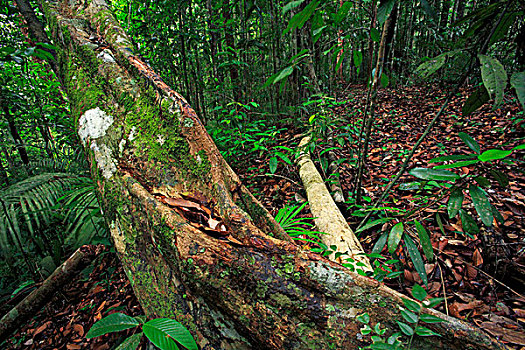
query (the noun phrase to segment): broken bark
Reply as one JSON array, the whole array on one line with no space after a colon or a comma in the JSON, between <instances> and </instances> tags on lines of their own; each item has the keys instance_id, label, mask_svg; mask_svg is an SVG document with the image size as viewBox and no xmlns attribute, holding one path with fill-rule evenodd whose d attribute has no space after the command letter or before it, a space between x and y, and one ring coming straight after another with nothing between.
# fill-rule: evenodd
<instances>
[{"instance_id":1,"label":"broken bark","mask_svg":"<svg viewBox=\"0 0 525 350\"><path fill-rule=\"evenodd\" d=\"M202 349L353 349L370 344L369 339L361 335L357 315L367 311L373 324L380 322L391 331L396 330L403 296L374 280L351 272L340 265L297 247L243 184L222 157L193 110L184 98L167 86L151 68L134 55L130 40L119 26L103 0L68 2L42 2L56 46L60 47L58 55L64 83L70 98L72 114L78 121L79 133L92 163L92 175L98 187L114 244L137 297L148 317L168 317L176 319L189 329ZM442 337L413 339L413 347L420 349L504 349L503 345L493 340L481 331L459 321L440 314L448 322L428 325Z\"/></svg>"},{"instance_id":2,"label":"broken bark","mask_svg":"<svg viewBox=\"0 0 525 350\"><path fill-rule=\"evenodd\" d=\"M97 254L98 248L91 246L83 246L78 249L45 280L40 287L32 292L5 315L0 319L0 343L7 339L12 332L25 321L35 315L51 298L58 291L80 271L90 263Z\"/></svg>"}]
</instances>

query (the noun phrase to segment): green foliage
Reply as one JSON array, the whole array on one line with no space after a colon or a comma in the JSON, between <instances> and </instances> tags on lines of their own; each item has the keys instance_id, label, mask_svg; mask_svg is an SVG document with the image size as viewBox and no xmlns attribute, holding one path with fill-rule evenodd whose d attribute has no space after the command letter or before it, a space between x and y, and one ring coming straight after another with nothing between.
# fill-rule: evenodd
<instances>
[{"instance_id":1,"label":"green foliage","mask_svg":"<svg viewBox=\"0 0 525 350\"><path fill-rule=\"evenodd\" d=\"M71 173L46 173L33 176L9 186L0 191L2 210L0 214L0 254L9 260L15 250L23 255L30 251L31 259L36 259L42 275L49 275L71 251L83 245L91 242L95 236L102 237L106 235L105 225L91 179ZM27 273L33 273L32 266L27 266Z\"/></svg>"},{"instance_id":2,"label":"green foliage","mask_svg":"<svg viewBox=\"0 0 525 350\"><path fill-rule=\"evenodd\" d=\"M249 117L249 113L259 106L256 102L251 102L245 105L237 102L233 102L224 107L217 107L216 109L222 117L218 124L210 124L207 128L222 154L227 160L235 164L244 160L248 155L253 154L261 155L266 154L278 157L287 163L291 163L284 153L272 147L278 143L276 139L285 128L278 128L262 118L253 120ZM276 160L274 165L277 166Z\"/></svg>"},{"instance_id":3,"label":"green foliage","mask_svg":"<svg viewBox=\"0 0 525 350\"><path fill-rule=\"evenodd\" d=\"M518 146L508 150L490 149L482 152L478 143L468 134L461 132L459 135L461 139L474 153L463 155L440 156L429 161L433 163L444 162L453 162L436 166L432 169L426 168L415 168L408 173L420 179L437 181L438 188L449 187L449 196L447 204L447 211L450 219L460 214L464 231L473 234L478 233L479 229L475 221L462 207L466 192L468 193L476 211L483 224L487 226L492 226L494 218L500 216L496 209L491 205L488 197L482 187L490 187L493 183L486 177L489 176L500 185L504 187L508 185L508 177L502 172L496 168L496 161L504 160L516 165L518 160L508 158L514 153L522 149L523 145ZM460 168L467 166L476 166L476 171L471 171L466 175L461 176L453 172L444 169ZM452 186L444 181L456 182L461 179L461 184Z\"/></svg>"},{"instance_id":4,"label":"green foliage","mask_svg":"<svg viewBox=\"0 0 525 350\"><path fill-rule=\"evenodd\" d=\"M441 336L421 324L426 323L439 323L445 321L437 317L422 312L421 304L409 299L403 299L403 303L405 307L400 309L401 319L395 320L400 332L395 332L391 329L381 327L380 323L373 324L369 314L365 313L359 315L355 318L359 322L364 324L360 331L363 336L371 335L370 339L373 343L362 349L387 349L391 350L406 349L410 349L415 336L427 337L430 336ZM441 298L434 298L427 300L427 293L420 285L414 285L411 293L413 298L421 302L427 307L436 307L443 299ZM386 334L393 332L387 339Z\"/></svg>"},{"instance_id":5,"label":"green foliage","mask_svg":"<svg viewBox=\"0 0 525 350\"><path fill-rule=\"evenodd\" d=\"M325 234L322 232L311 230L314 226L311 222L314 218L297 217L308 203L306 202L301 205L286 206L280 209L275 217L275 219L288 235L289 235L295 240L317 245L323 250L327 250L327 247L322 242L320 235Z\"/></svg>"},{"instance_id":6,"label":"green foliage","mask_svg":"<svg viewBox=\"0 0 525 350\"><path fill-rule=\"evenodd\" d=\"M100 320L93 325L86 335L87 339L136 327L142 325L142 332L133 335L124 340L117 349L136 349L143 334L157 347L164 350L178 350L179 346L189 350L198 350L198 347L190 332L180 323L174 320L167 318L159 318L144 322L141 317L131 317L121 313L114 313Z\"/></svg>"}]
</instances>

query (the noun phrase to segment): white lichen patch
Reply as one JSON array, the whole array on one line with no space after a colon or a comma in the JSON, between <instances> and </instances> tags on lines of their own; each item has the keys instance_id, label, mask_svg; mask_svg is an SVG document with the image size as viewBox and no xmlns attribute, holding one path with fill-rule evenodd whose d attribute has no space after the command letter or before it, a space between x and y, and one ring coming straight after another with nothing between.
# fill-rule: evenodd
<instances>
[{"instance_id":1,"label":"white lichen patch","mask_svg":"<svg viewBox=\"0 0 525 350\"><path fill-rule=\"evenodd\" d=\"M127 139L122 139L119 143L119 156L122 156L123 151L127 141L125 140Z\"/></svg>"},{"instance_id":2,"label":"white lichen patch","mask_svg":"<svg viewBox=\"0 0 525 350\"><path fill-rule=\"evenodd\" d=\"M79 129L78 133L84 145L85 145L88 138L93 140L101 137L105 135L109 127L113 124L114 120L112 116L106 113L98 107L97 108L91 109L87 111L80 117L79 122Z\"/></svg>"},{"instance_id":3,"label":"white lichen patch","mask_svg":"<svg viewBox=\"0 0 525 350\"><path fill-rule=\"evenodd\" d=\"M111 149L104 144L98 145L94 139L91 144L91 148L94 153L96 163L98 167L101 171L103 176L107 179L110 179L117 170L116 161L113 157Z\"/></svg>"},{"instance_id":4,"label":"white lichen patch","mask_svg":"<svg viewBox=\"0 0 525 350\"><path fill-rule=\"evenodd\" d=\"M319 262L312 262L309 264L309 268L312 279L320 283L329 287L331 292L336 295L343 294L349 290L351 285L352 294L362 294L364 291L359 287L355 285L352 277L348 274L342 271L337 270L329 265L325 263Z\"/></svg>"},{"instance_id":5,"label":"white lichen patch","mask_svg":"<svg viewBox=\"0 0 525 350\"><path fill-rule=\"evenodd\" d=\"M160 135L160 133L157 137L156 141L162 146L165 142L166 140L163 135Z\"/></svg>"},{"instance_id":6,"label":"white lichen patch","mask_svg":"<svg viewBox=\"0 0 525 350\"><path fill-rule=\"evenodd\" d=\"M129 142L130 141L133 141L136 137L136 128L134 125L131 129L130 133L128 137Z\"/></svg>"}]
</instances>

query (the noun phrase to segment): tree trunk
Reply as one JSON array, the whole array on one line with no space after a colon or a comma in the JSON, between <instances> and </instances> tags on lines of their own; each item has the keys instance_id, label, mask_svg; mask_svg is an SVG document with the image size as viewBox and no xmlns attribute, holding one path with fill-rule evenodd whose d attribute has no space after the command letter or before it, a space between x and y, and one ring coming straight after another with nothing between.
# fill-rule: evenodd
<instances>
[{"instance_id":1,"label":"tree trunk","mask_svg":"<svg viewBox=\"0 0 525 350\"><path fill-rule=\"evenodd\" d=\"M182 322L192 333L201 349L354 349L369 343L369 337L361 335L357 315L368 312L373 326L379 321L391 331L398 329L395 320L401 319L402 295L369 278L361 276L316 254L303 250L291 241L269 214L244 186L222 157L193 110L182 96L168 87L154 71L132 53L131 41L119 27L103 0L98 0L70 9L66 3L44 2L46 16L59 52L60 69L71 104L72 115L78 119L79 134L93 164L92 173L101 195L105 214L116 249L136 294L148 317L170 317ZM503 345L491 339L480 330L432 310L427 311L448 321L427 325L442 337L415 337L413 349L504 349ZM95 28L110 46L101 52L89 39L93 34L89 28Z\"/></svg>"}]
</instances>

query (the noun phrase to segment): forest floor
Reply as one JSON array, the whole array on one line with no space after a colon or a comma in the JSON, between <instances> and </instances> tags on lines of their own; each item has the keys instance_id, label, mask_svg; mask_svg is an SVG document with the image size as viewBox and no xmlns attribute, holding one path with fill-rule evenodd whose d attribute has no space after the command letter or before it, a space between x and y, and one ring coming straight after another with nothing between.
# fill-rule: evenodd
<instances>
[{"instance_id":1,"label":"forest floor","mask_svg":"<svg viewBox=\"0 0 525 350\"><path fill-rule=\"evenodd\" d=\"M501 214L501 222L495 220L492 227L481 226L478 234L465 233L459 218L447 218L446 197L440 199L438 186L423 191L409 190L410 186L396 186L388 198L386 214L398 218L410 211L416 209L408 220L416 219L423 223L430 235L436 258L426 263L425 268L428 275L428 293L434 297L445 297L446 301L437 309L476 325L516 349L525 349L525 275L519 273L525 271L525 177L523 171L523 150L510 156L522 160L518 167L497 160L494 165L509 178L505 188L490 179L491 185L486 190L492 204ZM136 330L132 330L89 340L84 337L93 323L114 309L132 316L142 312L133 294L129 283L113 253L105 253L99 257L94 269L86 270L54 297L52 301L16 333L9 342L9 349L81 349L85 348L108 349ZM378 96L377 114L363 187L367 201L373 202L378 197L434 114L440 109L445 97L443 90L426 87L410 87L401 89L382 89ZM490 149L510 149L524 142L525 129L523 112L515 101L509 100L493 111L491 106L485 106L467 118L461 116L462 103L472 90L464 90L453 99L446 112L414 157L410 167L432 167L428 160L444 155L473 153L458 136L458 132L465 132L475 139L483 151ZM245 183L274 215L285 205L297 203L297 199L305 196L295 167L280 162L275 175L270 175L268 158L251 159L233 165ZM340 177L345 197L350 192L353 180L352 164L356 149L350 141L353 131L360 129L355 123L361 115L366 97L366 90L360 86L351 86L338 97L342 102L332 109L336 139L342 140L335 151L338 157L348 159L340 164ZM422 283L409 258L399 249L401 278L384 281L391 287L408 295L414 283ZM379 236L392 228L390 223L360 232L360 238L369 253ZM278 145L294 148L300 140L300 132L291 126L279 136ZM486 165L472 165L450 170L461 174L486 174ZM353 228L361 218L353 215L352 203L346 203L340 207ZM465 196L463 207L477 217L469 197ZM418 180L407 174L401 178L400 183L409 183ZM328 146L321 144L315 151L314 158ZM426 200L437 193L437 200Z\"/></svg>"}]
</instances>

